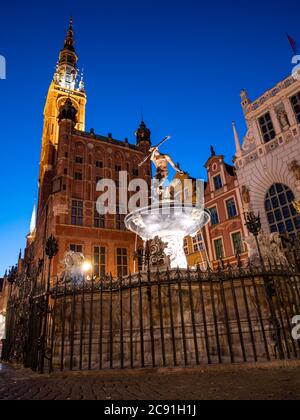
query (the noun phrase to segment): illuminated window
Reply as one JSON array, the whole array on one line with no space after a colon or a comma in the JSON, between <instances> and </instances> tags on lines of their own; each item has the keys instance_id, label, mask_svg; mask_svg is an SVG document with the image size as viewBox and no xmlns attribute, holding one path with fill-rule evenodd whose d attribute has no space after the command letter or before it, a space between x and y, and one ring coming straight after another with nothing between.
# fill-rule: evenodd
<instances>
[{"instance_id":1,"label":"illuminated window","mask_svg":"<svg viewBox=\"0 0 300 420\"><path fill-rule=\"evenodd\" d=\"M73 200L72 203L72 221L71 219L72 225L80 226L83 226L83 201L81 201Z\"/></svg>"},{"instance_id":2,"label":"illuminated window","mask_svg":"<svg viewBox=\"0 0 300 420\"><path fill-rule=\"evenodd\" d=\"M106 274L106 249L103 247L95 247L94 250L93 260L94 274L96 277L101 278L105 276Z\"/></svg>"},{"instance_id":3,"label":"illuminated window","mask_svg":"<svg viewBox=\"0 0 300 420\"><path fill-rule=\"evenodd\" d=\"M265 208L270 229L272 233L278 233L282 234L286 232L293 238L300 229L300 218L295 209L293 205L293 201L295 200L295 197L291 190L286 186L281 184L274 184L270 189L266 197L265 204Z\"/></svg>"},{"instance_id":4,"label":"illuminated window","mask_svg":"<svg viewBox=\"0 0 300 420\"><path fill-rule=\"evenodd\" d=\"M117 251L117 273L118 277L123 277L128 275L128 254L127 249L123 248L118 248Z\"/></svg>"},{"instance_id":5,"label":"illuminated window","mask_svg":"<svg viewBox=\"0 0 300 420\"><path fill-rule=\"evenodd\" d=\"M259 122L263 137L265 143L266 143L272 140L276 137L276 134L273 123L271 118L270 113L266 113L265 115L259 118Z\"/></svg>"}]
</instances>

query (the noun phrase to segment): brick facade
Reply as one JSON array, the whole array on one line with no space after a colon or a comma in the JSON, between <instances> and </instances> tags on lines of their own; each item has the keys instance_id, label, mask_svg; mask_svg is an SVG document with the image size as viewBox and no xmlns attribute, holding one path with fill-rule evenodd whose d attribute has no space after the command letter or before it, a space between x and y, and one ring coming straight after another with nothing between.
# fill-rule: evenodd
<instances>
[{"instance_id":1,"label":"brick facade","mask_svg":"<svg viewBox=\"0 0 300 420\"><path fill-rule=\"evenodd\" d=\"M212 156L205 165L209 179L205 191L205 208L211 212L211 223L205 227L205 231L207 240L207 248L210 261L216 266L222 257L225 262L235 263L237 253L240 253L243 259L248 256L244 241L246 233L240 192L236 175L233 167L225 163L223 156L216 156L213 150Z\"/></svg>"}]
</instances>

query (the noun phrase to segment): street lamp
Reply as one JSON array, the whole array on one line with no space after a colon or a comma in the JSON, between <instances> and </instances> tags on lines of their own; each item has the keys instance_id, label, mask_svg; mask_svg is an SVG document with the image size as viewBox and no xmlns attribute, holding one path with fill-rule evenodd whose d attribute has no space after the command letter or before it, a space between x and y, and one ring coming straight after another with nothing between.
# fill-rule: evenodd
<instances>
[{"instance_id":1,"label":"street lamp","mask_svg":"<svg viewBox=\"0 0 300 420\"><path fill-rule=\"evenodd\" d=\"M91 272L93 267L92 266L91 262L87 261L85 261L82 265L82 269L83 273L86 273Z\"/></svg>"}]
</instances>

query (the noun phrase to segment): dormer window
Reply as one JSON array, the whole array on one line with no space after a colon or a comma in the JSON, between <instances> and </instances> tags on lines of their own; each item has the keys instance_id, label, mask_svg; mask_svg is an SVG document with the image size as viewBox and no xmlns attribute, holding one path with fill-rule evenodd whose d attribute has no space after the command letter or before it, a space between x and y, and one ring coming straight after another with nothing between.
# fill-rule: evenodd
<instances>
[{"instance_id":1,"label":"dormer window","mask_svg":"<svg viewBox=\"0 0 300 420\"><path fill-rule=\"evenodd\" d=\"M218 190L222 189L223 185L221 175L218 175L213 178L215 191L220 191Z\"/></svg>"},{"instance_id":2,"label":"dormer window","mask_svg":"<svg viewBox=\"0 0 300 420\"><path fill-rule=\"evenodd\" d=\"M259 118L259 122L263 138L264 142L267 143L274 139L276 136L276 134L272 120L269 112Z\"/></svg>"}]
</instances>

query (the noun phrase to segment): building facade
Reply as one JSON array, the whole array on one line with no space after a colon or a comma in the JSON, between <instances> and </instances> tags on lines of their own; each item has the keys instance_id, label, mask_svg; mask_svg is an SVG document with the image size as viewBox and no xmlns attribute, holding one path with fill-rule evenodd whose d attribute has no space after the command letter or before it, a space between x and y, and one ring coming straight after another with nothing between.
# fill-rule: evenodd
<instances>
[{"instance_id":1,"label":"building facade","mask_svg":"<svg viewBox=\"0 0 300 420\"><path fill-rule=\"evenodd\" d=\"M71 19L64 46L60 54L55 74L50 86L45 107L39 182L39 198L36 223L33 219L24 258L34 258L35 265L40 267L39 273L42 281L45 277L47 269L44 265L46 240L53 234L58 241L59 251L53 262L52 276L60 274L63 269L62 262L67 251L73 251L84 254L85 258L92 263L94 276L99 277L110 273L114 276L126 275L134 269L134 256L136 239L133 234L125 230L124 219L121 209L116 209L117 214L100 215L96 207L97 200L101 193L97 191L97 185L103 178L115 181L117 196L117 202L121 194L125 194L128 200L128 192L120 189L119 173L126 170L128 183L135 178L141 178L150 184L151 176L151 168L150 161L140 169L138 164L145 159L151 144L151 133L143 121L136 133L137 144L129 144L128 140L121 141L114 139L112 135L104 136L96 135L93 129L89 132L85 132L85 114L87 99L83 78L78 79L77 56L75 49L73 27Z\"/></svg>"},{"instance_id":2,"label":"building facade","mask_svg":"<svg viewBox=\"0 0 300 420\"><path fill-rule=\"evenodd\" d=\"M249 99L246 91L242 91L241 95L244 114L247 127L247 133L241 145L235 126L234 132L236 147L235 165L242 196L244 212L252 211L261 216L263 228L266 233L274 233L287 234L293 238L300 229L300 221L292 202L300 199L300 80L296 80L295 76L290 76L253 102Z\"/></svg>"},{"instance_id":3,"label":"building facade","mask_svg":"<svg viewBox=\"0 0 300 420\"><path fill-rule=\"evenodd\" d=\"M236 263L236 255L240 255L242 260L248 258L248 253L244 241L247 234L245 224L240 191L237 178L234 167L225 163L224 156L217 156L213 148L212 148L210 157L205 166L207 170L207 178L208 180L205 191L205 206L211 215L211 223L205 227L205 236L207 239L207 252L210 260L215 268L221 260L229 264Z\"/></svg>"},{"instance_id":4,"label":"building facade","mask_svg":"<svg viewBox=\"0 0 300 420\"><path fill-rule=\"evenodd\" d=\"M236 174L234 167L225 163L224 156L217 156L213 148L211 148L211 156L205 165L207 172L207 180L204 184L204 201L205 209L208 210L211 216L211 222L202 229L196 236L186 238L184 245L189 267L193 268L199 266L205 270L209 264L211 268L217 268L222 260L225 264L236 264L238 254L242 260L248 259L248 251L245 241L247 235L241 195ZM181 180L190 179L194 186L196 181L186 173L182 175L176 177ZM194 187L194 201L196 200Z\"/></svg>"}]
</instances>

